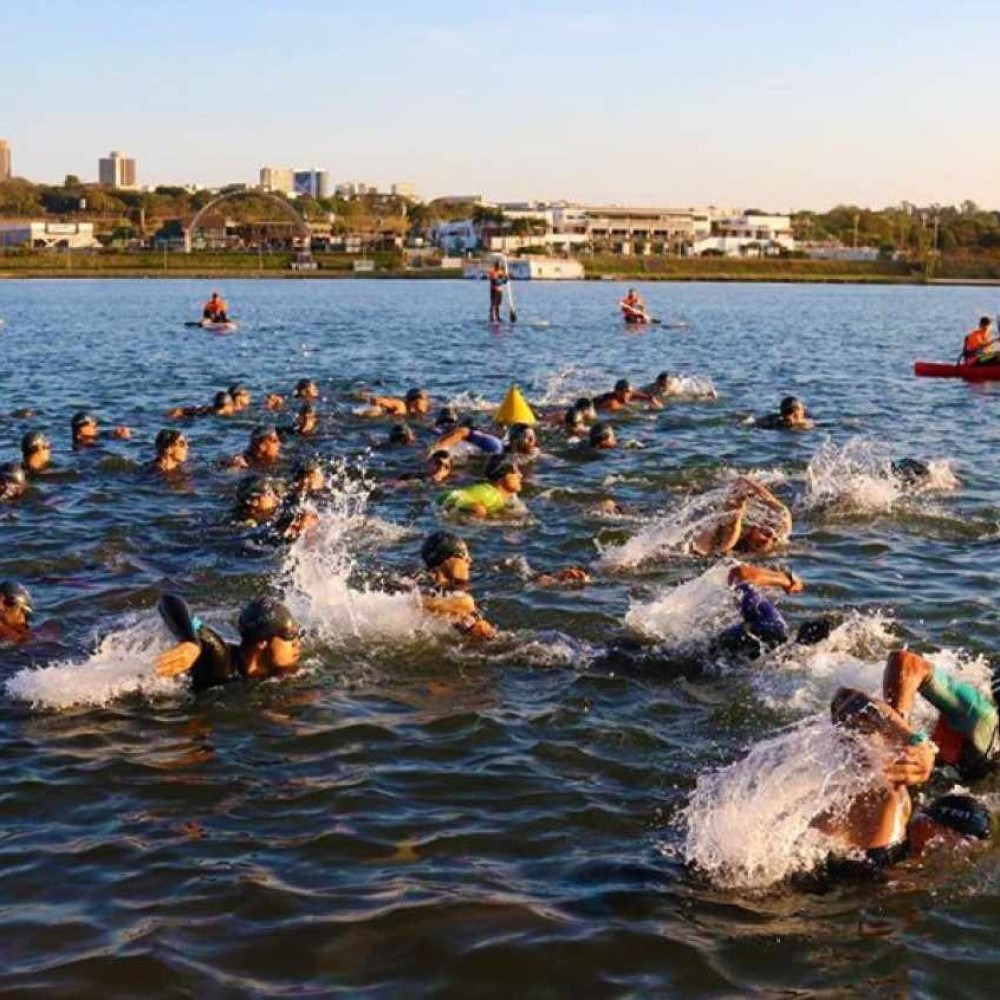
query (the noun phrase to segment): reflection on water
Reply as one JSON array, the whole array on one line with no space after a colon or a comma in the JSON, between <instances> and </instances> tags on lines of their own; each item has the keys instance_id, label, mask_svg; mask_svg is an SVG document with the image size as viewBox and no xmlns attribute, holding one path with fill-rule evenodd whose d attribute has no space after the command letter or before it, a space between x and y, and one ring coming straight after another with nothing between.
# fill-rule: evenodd
<instances>
[{"instance_id":1,"label":"reflection on water","mask_svg":"<svg viewBox=\"0 0 1000 1000\"><path fill-rule=\"evenodd\" d=\"M821 853L807 829L815 798L848 793L851 775L832 766L837 745L820 716L838 683L876 686L885 652L901 639L933 649L935 661L983 685L1000 631L995 599L1000 482L989 432L997 388L912 379L913 358L949 357L982 304L979 289L660 285L645 289L652 311L684 319L686 328L623 332L609 284L526 285L518 294L522 323L496 331L481 322L483 289L474 282L258 282L225 285L243 323L239 335L217 339L183 327L205 296L201 282L3 282L0 431L9 460L24 430L39 426L53 436L56 469L36 479L22 503L0 510L0 577L26 581L40 610L37 641L3 652L0 743L7 767L0 801L4 959L0 982L12 995L33 985L52 995L330 995L724 995L821 991L993 995L978 970L997 959L996 855L933 861L882 886L811 886L786 881ZM418 427L418 450L384 448L385 429L355 415L359 387L395 394L418 384L482 422L513 381L539 409L555 413L625 377L642 386L663 370L678 373L678 392L661 412L614 416L623 448L595 456L556 429L542 431L543 456L526 473L525 515L496 524L460 524L474 553L474 590L502 635L488 648L468 643L424 614L413 591L422 534L440 524L433 488L381 486L419 467L431 430ZM786 559L808 588L780 601L789 621L836 610L841 624L819 647L778 651L749 668L713 662L704 672L617 668L600 654L610 638L638 635L696 659L734 614L722 565L688 556L684 542L737 474L758 475L790 506L796 525ZM227 523L238 476L218 464L244 448L266 390L288 393L302 376L320 384L321 433L307 444L290 442L289 457L318 452L332 473L317 531L283 552L245 543ZM150 668L168 638L153 609L165 588L183 591L204 619L230 635L244 600L269 588L283 593L307 628L306 668L289 682L191 695ZM189 420L190 473L168 483L145 468L170 406L201 403L237 380L255 394L250 412ZM135 429L134 438L77 454L68 449L69 417L82 407ZM791 392L804 398L819 426L811 435L762 431L749 421ZM589 568L596 582L580 592L536 586L532 575L576 563ZM929 463L932 479L915 490L891 475L891 462L907 456ZM459 482L472 481L475 462L458 467Z\"/></svg>"}]
</instances>

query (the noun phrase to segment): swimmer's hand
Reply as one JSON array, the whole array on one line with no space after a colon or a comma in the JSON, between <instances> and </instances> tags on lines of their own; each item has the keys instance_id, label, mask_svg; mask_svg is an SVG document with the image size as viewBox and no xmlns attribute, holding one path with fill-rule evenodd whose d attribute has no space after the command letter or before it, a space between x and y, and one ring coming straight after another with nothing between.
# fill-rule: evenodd
<instances>
[{"instance_id":1,"label":"swimmer's hand","mask_svg":"<svg viewBox=\"0 0 1000 1000\"><path fill-rule=\"evenodd\" d=\"M790 571L784 571L788 581L782 586L785 592L790 594L803 592L805 585L803 581Z\"/></svg>"},{"instance_id":2,"label":"swimmer's hand","mask_svg":"<svg viewBox=\"0 0 1000 1000\"><path fill-rule=\"evenodd\" d=\"M159 677L175 677L190 670L201 653L201 645L195 642L183 642L158 655L154 670Z\"/></svg>"},{"instance_id":3,"label":"swimmer's hand","mask_svg":"<svg viewBox=\"0 0 1000 1000\"><path fill-rule=\"evenodd\" d=\"M479 639L492 639L496 637L497 633L497 628L483 618L477 613L469 616L456 624L457 629L467 636Z\"/></svg>"},{"instance_id":4,"label":"swimmer's hand","mask_svg":"<svg viewBox=\"0 0 1000 1000\"><path fill-rule=\"evenodd\" d=\"M926 740L921 743L904 747L900 754L885 767L885 777L890 783L898 785L917 785L925 783L931 776L938 749L932 741Z\"/></svg>"}]
</instances>

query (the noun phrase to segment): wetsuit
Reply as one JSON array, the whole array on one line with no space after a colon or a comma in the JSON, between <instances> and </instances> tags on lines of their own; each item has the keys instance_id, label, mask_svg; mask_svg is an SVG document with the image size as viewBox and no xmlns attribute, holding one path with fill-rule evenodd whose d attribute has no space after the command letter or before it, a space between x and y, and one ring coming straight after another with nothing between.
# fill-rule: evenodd
<instances>
[{"instance_id":1,"label":"wetsuit","mask_svg":"<svg viewBox=\"0 0 1000 1000\"><path fill-rule=\"evenodd\" d=\"M954 767L963 779L968 781L980 779L995 768L1000 747L998 743L998 713L995 701L967 682L961 680L934 666L930 676L919 689L919 694L941 713L932 737L939 748L938 759Z\"/></svg>"},{"instance_id":2,"label":"wetsuit","mask_svg":"<svg viewBox=\"0 0 1000 1000\"><path fill-rule=\"evenodd\" d=\"M474 429L470 429L469 434L464 440L486 454L501 454L504 450L503 441L494 435Z\"/></svg>"},{"instance_id":3,"label":"wetsuit","mask_svg":"<svg viewBox=\"0 0 1000 1000\"><path fill-rule=\"evenodd\" d=\"M741 653L755 658L787 641L789 637L788 626L780 612L771 600L750 583L740 583L733 588L737 598L742 621L726 629L719 635L717 642L727 651Z\"/></svg>"},{"instance_id":4,"label":"wetsuit","mask_svg":"<svg viewBox=\"0 0 1000 1000\"><path fill-rule=\"evenodd\" d=\"M192 616L186 603L176 595L166 594L160 600L158 607L161 616L173 635L181 642L196 642L201 648L201 652L188 673L190 685L193 691L200 691L208 688L246 679L246 669L241 649L238 645L225 642L218 633L204 626L197 617Z\"/></svg>"}]
</instances>

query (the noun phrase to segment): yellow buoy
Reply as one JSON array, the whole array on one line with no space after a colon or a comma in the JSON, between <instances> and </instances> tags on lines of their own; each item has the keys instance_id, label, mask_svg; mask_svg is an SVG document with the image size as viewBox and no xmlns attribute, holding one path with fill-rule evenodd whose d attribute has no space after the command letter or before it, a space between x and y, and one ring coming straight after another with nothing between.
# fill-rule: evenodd
<instances>
[{"instance_id":1,"label":"yellow buoy","mask_svg":"<svg viewBox=\"0 0 1000 1000\"><path fill-rule=\"evenodd\" d=\"M536 420L534 413L516 385L512 385L497 410L494 416L495 423L509 426L516 423L535 424Z\"/></svg>"}]
</instances>

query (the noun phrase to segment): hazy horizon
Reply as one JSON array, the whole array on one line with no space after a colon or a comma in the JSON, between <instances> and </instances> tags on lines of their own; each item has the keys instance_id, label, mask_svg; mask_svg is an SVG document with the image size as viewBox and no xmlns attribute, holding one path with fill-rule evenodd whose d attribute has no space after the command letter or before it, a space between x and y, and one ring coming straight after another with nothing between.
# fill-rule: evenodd
<instances>
[{"instance_id":1,"label":"hazy horizon","mask_svg":"<svg viewBox=\"0 0 1000 1000\"><path fill-rule=\"evenodd\" d=\"M854 203L877 208L901 202L994 205L1000 140L978 128L990 108L1000 13L972 3L845 3L836 10L813 11L782 1L748 7L723 0L707 11L692 3L599 5L515 2L470 13L468 5L389 2L378 5L292 0L278 8L255 1L132 5L96 0L85 6L54 0L43 7L8 10L0 43L3 72L0 136L11 144L14 175L55 183L68 174L95 181L98 160L114 148L136 159L140 185L255 183L261 165L324 167L334 182L413 183L421 197L479 193L491 200L562 199L594 203L745 206L781 211Z\"/></svg>"}]
</instances>

